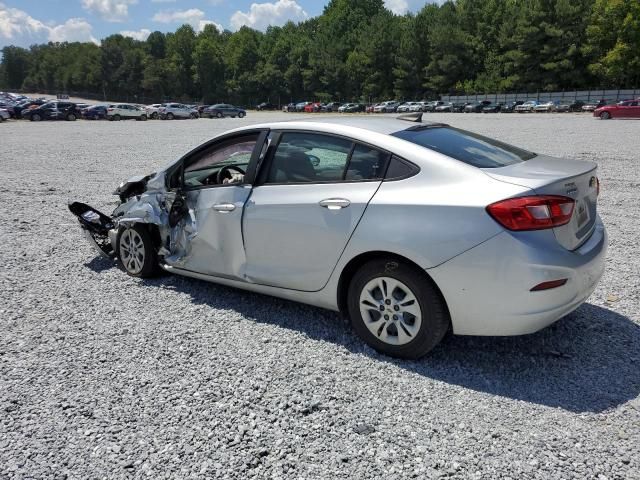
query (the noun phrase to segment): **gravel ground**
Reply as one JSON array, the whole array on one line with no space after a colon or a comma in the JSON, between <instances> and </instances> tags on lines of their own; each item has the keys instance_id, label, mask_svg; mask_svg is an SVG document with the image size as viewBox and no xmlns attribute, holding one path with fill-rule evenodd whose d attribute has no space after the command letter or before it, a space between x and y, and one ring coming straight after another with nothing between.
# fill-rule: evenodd
<instances>
[{"instance_id":1,"label":"gravel ground","mask_svg":"<svg viewBox=\"0 0 640 480\"><path fill-rule=\"evenodd\" d=\"M225 129L258 121L296 118L282 113L251 113L246 119L130 122L10 122L0 125L0 243L2 305L0 309L0 478L309 478L356 479L455 478L640 479L640 338L638 235L640 231L639 121L598 121L587 115L437 115L438 119L547 154L599 161L602 188L599 207L611 237L607 272L587 305L538 334L515 338L450 337L428 357L416 362L388 359L363 346L332 312L176 276L166 276L149 281L130 278L110 262L95 257L66 208L67 199L79 199L111 212L115 185L130 175L152 171Z\"/></svg>"}]
</instances>

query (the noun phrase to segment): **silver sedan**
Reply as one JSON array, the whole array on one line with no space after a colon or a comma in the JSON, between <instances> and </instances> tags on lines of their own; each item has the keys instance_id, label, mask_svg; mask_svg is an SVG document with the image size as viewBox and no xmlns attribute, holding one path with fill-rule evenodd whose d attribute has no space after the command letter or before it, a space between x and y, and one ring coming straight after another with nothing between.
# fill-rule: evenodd
<instances>
[{"instance_id":1,"label":"silver sedan","mask_svg":"<svg viewBox=\"0 0 640 480\"><path fill-rule=\"evenodd\" d=\"M516 335L534 332L563 317L586 301L603 273L608 237L596 209L599 186L596 163L547 157L441 123L424 123L418 113L397 118L347 118L262 124L233 130L202 145L153 175L130 179L119 186L120 205L108 216L79 201L70 205L88 239L103 256L118 258L129 275L146 278L161 270L310 304L345 313L364 342L389 355L415 359L433 349L448 331L464 335Z\"/></svg>"}]
</instances>

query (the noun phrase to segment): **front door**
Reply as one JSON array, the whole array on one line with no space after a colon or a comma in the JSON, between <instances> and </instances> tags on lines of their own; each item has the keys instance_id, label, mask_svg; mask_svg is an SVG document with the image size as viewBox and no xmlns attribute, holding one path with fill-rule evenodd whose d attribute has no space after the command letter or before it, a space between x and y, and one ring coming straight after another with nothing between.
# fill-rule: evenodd
<instances>
[{"instance_id":1,"label":"front door","mask_svg":"<svg viewBox=\"0 0 640 480\"><path fill-rule=\"evenodd\" d=\"M324 287L368 204L379 187L389 157L387 153L340 137L304 132L286 132L274 140L275 146L246 206L243 222L246 258L246 280L255 283L305 291L317 291Z\"/></svg>"},{"instance_id":2,"label":"front door","mask_svg":"<svg viewBox=\"0 0 640 480\"><path fill-rule=\"evenodd\" d=\"M183 244L179 247L183 254L176 258L173 266L199 273L237 279L242 278L245 261L242 230L242 221L243 209L251 192L252 170L266 138L266 132L256 131L227 137L188 156L183 162L183 189L188 209L182 224L178 226ZM171 256L168 261L171 265Z\"/></svg>"}]
</instances>

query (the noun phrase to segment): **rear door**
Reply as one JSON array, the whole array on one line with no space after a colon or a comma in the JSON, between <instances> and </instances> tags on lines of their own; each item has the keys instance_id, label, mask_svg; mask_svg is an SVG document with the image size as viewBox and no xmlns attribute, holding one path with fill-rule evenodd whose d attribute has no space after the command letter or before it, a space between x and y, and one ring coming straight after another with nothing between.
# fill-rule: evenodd
<instances>
[{"instance_id":1,"label":"rear door","mask_svg":"<svg viewBox=\"0 0 640 480\"><path fill-rule=\"evenodd\" d=\"M266 163L259 173L259 179L245 208L243 227L247 260L246 275L248 281L272 286L305 291L316 291L323 288L369 202L379 187L389 156L386 152L355 143L344 137L296 131L275 134Z\"/></svg>"}]
</instances>

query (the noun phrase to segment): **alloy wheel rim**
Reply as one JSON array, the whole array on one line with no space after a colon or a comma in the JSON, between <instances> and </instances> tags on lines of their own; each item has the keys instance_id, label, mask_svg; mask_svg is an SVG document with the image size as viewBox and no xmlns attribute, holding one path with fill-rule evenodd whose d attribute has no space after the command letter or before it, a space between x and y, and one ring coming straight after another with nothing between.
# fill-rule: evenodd
<instances>
[{"instance_id":1,"label":"alloy wheel rim","mask_svg":"<svg viewBox=\"0 0 640 480\"><path fill-rule=\"evenodd\" d=\"M132 229L127 229L122 234L120 241L120 258L127 271L133 274L137 274L141 272L144 264L145 256L145 250L143 241L139 233Z\"/></svg>"},{"instance_id":2,"label":"alloy wheel rim","mask_svg":"<svg viewBox=\"0 0 640 480\"><path fill-rule=\"evenodd\" d=\"M404 345L410 342L418 335L422 322L422 312L418 301L415 295L407 285L397 279L389 277L376 277L368 282L361 291L359 302L360 313L367 329L377 338L383 342L392 345Z\"/></svg>"}]
</instances>

